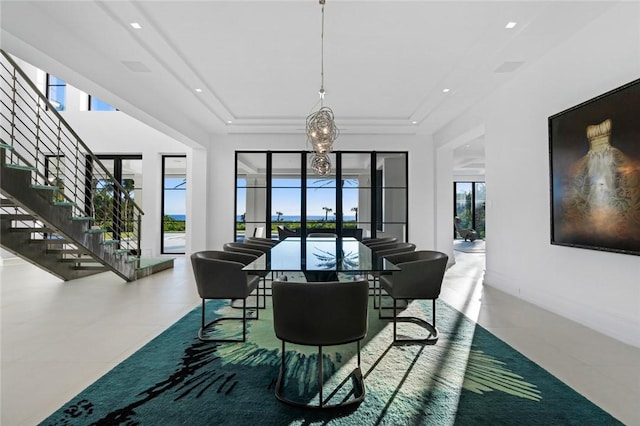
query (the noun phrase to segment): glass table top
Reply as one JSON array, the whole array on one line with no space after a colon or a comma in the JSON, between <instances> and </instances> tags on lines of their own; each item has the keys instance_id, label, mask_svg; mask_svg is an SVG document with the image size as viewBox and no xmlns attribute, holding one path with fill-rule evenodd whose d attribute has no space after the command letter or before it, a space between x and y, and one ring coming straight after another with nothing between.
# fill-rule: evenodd
<instances>
[{"instance_id":1,"label":"glass table top","mask_svg":"<svg viewBox=\"0 0 640 426\"><path fill-rule=\"evenodd\" d=\"M373 254L369 248L354 238L347 237L343 238L314 238L288 237L272 248L270 252L266 253L244 268L245 271L252 272L276 271L287 272L300 271L305 272L309 271L358 272L389 272L396 271L400 269L386 260Z\"/></svg>"}]
</instances>

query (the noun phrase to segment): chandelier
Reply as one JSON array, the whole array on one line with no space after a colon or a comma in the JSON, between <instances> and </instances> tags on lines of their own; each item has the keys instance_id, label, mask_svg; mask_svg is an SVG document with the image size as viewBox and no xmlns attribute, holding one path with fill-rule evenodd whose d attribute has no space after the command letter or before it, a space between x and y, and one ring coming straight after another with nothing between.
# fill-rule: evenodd
<instances>
[{"instance_id":1,"label":"chandelier","mask_svg":"<svg viewBox=\"0 0 640 426\"><path fill-rule=\"evenodd\" d=\"M333 143L340 133L335 123L333 112L329 107L324 106L324 99L325 95L324 84L324 10L325 0L319 0L319 3L322 7L321 42L321 83L319 92L320 98L320 107L318 111L314 112L307 117L306 124L306 129L307 139L313 150L313 155L310 162L310 167L319 175L324 176L330 173L331 169L331 162L328 154L333 150Z\"/></svg>"}]
</instances>

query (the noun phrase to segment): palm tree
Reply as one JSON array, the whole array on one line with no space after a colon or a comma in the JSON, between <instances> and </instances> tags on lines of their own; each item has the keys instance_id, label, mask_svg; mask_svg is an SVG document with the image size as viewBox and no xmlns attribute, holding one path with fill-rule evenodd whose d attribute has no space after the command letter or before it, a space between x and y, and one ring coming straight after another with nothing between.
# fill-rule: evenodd
<instances>
[{"instance_id":1,"label":"palm tree","mask_svg":"<svg viewBox=\"0 0 640 426\"><path fill-rule=\"evenodd\" d=\"M355 212L355 222L359 221L358 220L358 207L353 207L352 206L351 211Z\"/></svg>"},{"instance_id":2,"label":"palm tree","mask_svg":"<svg viewBox=\"0 0 640 426\"><path fill-rule=\"evenodd\" d=\"M333 211L333 209L328 207L322 207L322 208L325 212L325 222L327 222L328 214L328 213Z\"/></svg>"},{"instance_id":3,"label":"palm tree","mask_svg":"<svg viewBox=\"0 0 640 426\"><path fill-rule=\"evenodd\" d=\"M283 214L282 212L278 211L275 212L277 216L277 222L280 222L281 221L281 217Z\"/></svg>"}]
</instances>

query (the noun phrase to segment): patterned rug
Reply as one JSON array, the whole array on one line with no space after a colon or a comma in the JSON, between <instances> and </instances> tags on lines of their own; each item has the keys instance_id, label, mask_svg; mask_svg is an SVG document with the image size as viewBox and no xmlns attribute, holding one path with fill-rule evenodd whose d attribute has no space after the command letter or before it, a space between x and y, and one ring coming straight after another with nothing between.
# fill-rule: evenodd
<instances>
[{"instance_id":1,"label":"patterned rug","mask_svg":"<svg viewBox=\"0 0 640 426\"><path fill-rule=\"evenodd\" d=\"M384 320L379 320L376 311L370 310L368 335L362 346L362 371L365 377L366 397L362 403L349 409L315 410L293 408L274 399L274 388L280 365L280 344L273 332L269 299L266 309L260 311L260 319L249 321L247 343L201 343L196 336L200 321L200 309L196 308L163 333L97 381L46 419L42 424L49 425L391 425L611 425L621 423L577 393L536 364L443 302L438 301L437 323L441 339L434 345L392 345L392 327ZM288 396L305 400L316 400L316 348L287 345L287 370L290 376L285 389ZM338 388L334 398L349 398L349 376L355 364L355 344L324 348L325 396L329 395L333 386ZM208 302L208 317L214 313L238 315L239 311L220 301ZM430 302L415 301L404 311L430 318ZM411 324L402 324L399 329L402 335L417 335L422 331ZM220 332L240 336L239 321Z\"/></svg>"}]
</instances>

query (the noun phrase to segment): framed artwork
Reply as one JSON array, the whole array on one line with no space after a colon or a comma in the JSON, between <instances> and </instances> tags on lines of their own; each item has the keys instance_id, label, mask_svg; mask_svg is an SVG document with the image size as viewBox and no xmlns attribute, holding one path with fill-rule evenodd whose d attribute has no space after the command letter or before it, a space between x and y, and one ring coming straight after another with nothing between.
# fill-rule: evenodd
<instances>
[{"instance_id":1,"label":"framed artwork","mask_svg":"<svg viewBox=\"0 0 640 426\"><path fill-rule=\"evenodd\" d=\"M548 118L551 185L551 244L637 255L640 255L640 83L639 79Z\"/></svg>"}]
</instances>

